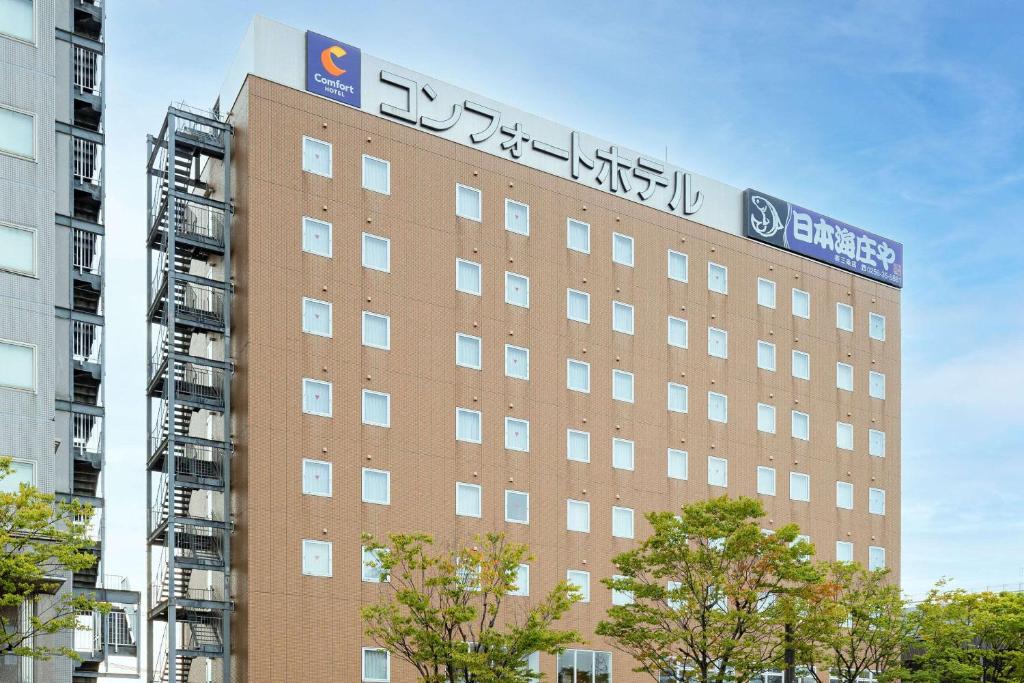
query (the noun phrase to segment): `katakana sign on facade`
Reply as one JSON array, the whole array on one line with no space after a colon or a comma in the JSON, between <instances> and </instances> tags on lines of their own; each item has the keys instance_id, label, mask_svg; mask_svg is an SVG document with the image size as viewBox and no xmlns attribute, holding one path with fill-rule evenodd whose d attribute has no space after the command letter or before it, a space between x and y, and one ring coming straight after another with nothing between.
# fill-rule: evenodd
<instances>
[{"instance_id":1,"label":"katakana sign on facade","mask_svg":"<svg viewBox=\"0 0 1024 683\"><path fill-rule=\"evenodd\" d=\"M898 287L902 286L902 245L753 190L746 191L602 140L361 52L358 48L311 32L306 33L306 90L349 105L371 114L640 204L740 236L750 237Z\"/></svg>"}]
</instances>

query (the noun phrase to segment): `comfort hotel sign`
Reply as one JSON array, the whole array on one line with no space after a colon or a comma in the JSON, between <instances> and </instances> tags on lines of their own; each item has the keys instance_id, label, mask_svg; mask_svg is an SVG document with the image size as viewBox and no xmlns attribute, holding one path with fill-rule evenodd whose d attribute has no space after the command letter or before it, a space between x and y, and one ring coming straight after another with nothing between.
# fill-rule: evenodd
<instances>
[{"instance_id":1,"label":"comfort hotel sign","mask_svg":"<svg viewBox=\"0 0 1024 683\"><path fill-rule=\"evenodd\" d=\"M902 279L886 276L900 270L900 262L881 265L876 257L877 272L856 259L858 252L848 257L844 240L835 258L812 246L804 248L804 232L792 230L783 238L777 229L769 238L747 228L749 215L738 188L607 142L368 55L353 46L313 32L306 32L305 83L307 91L378 116L644 205L738 235L748 236L898 286ZM876 247L886 243L873 236ZM832 222L843 229L857 230ZM888 256L886 251L871 253Z\"/></svg>"}]
</instances>

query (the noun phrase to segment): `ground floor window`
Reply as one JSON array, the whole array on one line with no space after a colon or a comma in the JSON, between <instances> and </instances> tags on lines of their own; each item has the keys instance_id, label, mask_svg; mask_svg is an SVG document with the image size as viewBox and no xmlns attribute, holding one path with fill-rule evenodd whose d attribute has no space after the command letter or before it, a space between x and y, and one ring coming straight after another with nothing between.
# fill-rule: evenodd
<instances>
[{"instance_id":1,"label":"ground floor window","mask_svg":"<svg viewBox=\"0 0 1024 683\"><path fill-rule=\"evenodd\" d=\"M612 679L611 658L611 653L597 651L568 649L561 653L558 657L557 683L611 683Z\"/></svg>"}]
</instances>

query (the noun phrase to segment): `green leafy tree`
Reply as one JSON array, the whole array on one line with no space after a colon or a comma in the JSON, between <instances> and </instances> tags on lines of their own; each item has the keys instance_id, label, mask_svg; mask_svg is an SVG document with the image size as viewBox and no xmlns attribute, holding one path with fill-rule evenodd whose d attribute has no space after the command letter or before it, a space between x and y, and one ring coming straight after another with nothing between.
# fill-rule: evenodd
<instances>
[{"instance_id":1,"label":"green leafy tree","mask_svg":"<svg viewBox=\"0 0 1024 683\"><path fill-rule=\"evenodd\" d=\"M914 609L915 641L911 651L912 655L902 679L919 683L950 683L962 681L983 681L987 683L1004 683L1024 681L1024 593L968 593L962 590L947 590L941 583Z\"/></svg>"},{"instance_id":2,"label":"green leafy tree","mask_svg":"<svg viewBox=\"0 0 1024 683\"><path fill-rule=\"evenodd\" d=\"M563 581L542 598L521 606L508 597L515 591L519 565L532 560L525 545L507 542L502 533L477 537L473 547L436 552L431 537L424 535L392 535L386 544L365 536L363 545L377 558L373 562L383 580L380 601L361 610L367 634L374 642L414 668L423 683L524 683L539 679L530 671L526 659L534 652L556 653L581 639L575 631L554 629L554 625L580 597L576 588Z\"/></svg>"},{"instance_id":3,"label":"green leafy tree","mask_svg":"<svg viewBox=\"0 0 1024 683\"><path fill-rule=\"evenodd\" d=\"M881 680L893 680L900 676L902 658L910 643L913 624L908 617L907 604L901 595L899 587L890 581L888 569L869 570L856 563L835 562L824 565L824 581L813 605L816 616L797 650L798 662L805 673L820 683L828 683L830 675L843 683L854 683L866 672L877 672Z\"/></svg>"},{"instance_id":4,"label":"green leafy tree","mask_svg":"<svg viewBox=\"0 0 1024 683\"><path fill-rule=\"evenodd\" d=\"M751 680L765 670L782 666L790 640L786 635L803 632L785 626L800 616L794 602L815 588L819 575L809 560L814 548L798 537L798 527L789 524L771 533L763 533L759 521L765 514L760 502L749 499L725 497L685 506L679 516L667 511L646 515L654 532L636 548L613 558L620 576L603 581L609 588L625 593L632 601L612 607L596 631L639 663L635 670L660 681L673 674L680 680L713 683Z\"/></svg>"},{"instance_id":5,"label":"green leafy tree","mask_svg":"<svg viewBox=\"0 0 1024 683\"><path fill-rule=\"evenodd\" d=\"M83 595L73 595L69 592L57 593L62 583L54 577L91 568L97 559L90 549L94 545L86 533L93 508L78 501L62 502L32 486L21 484L17 492L0 492L0 653L40 659L65 656L78 660L78 655L70 648L46 644L45 636L76 627L76 616L78 612L107 611L110 606ZM12 474L11 457L0 457L0 481ZM27 620L17 617L26 601L33 607Z\"/></svg>"}]
</instances>

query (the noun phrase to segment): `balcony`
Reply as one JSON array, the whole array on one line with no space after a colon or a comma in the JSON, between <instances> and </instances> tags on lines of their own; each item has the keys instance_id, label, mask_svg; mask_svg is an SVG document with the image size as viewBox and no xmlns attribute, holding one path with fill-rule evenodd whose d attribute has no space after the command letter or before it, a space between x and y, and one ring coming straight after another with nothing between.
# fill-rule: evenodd
<instances>
[{"instance_id":1,"label":"balcony","mask_svg":"<svg viewBox=\"0 0 1024 683\"><path fill-rule=\"evenodd\" d=\"M100 365L102 361L102 342L103 326L76 320L72 322L72 358L74 362L76 371L90 372L98 378L100 374Z\"/></svg>"},{"instance_id":2,"label":"balcony","mask_svg":"<svg viewBox=\"0 0 1024 683\"><path fill-rule=\"evenodd\" d=\"M102 357L102 326L75 320L72 324L73 397L76 404L94 406L102 406L102 395L101 391L102 375L101 361Z\"/></svg>"},{"instance_id":3,"label":"balcony","mask_svg":"<svg viewBox=\"0 0 1024 683\"><path fill-rule=\"evenodd\" d=\"M209 205L197 200L188 199L179 195L174 201L176 251L189 253L190 257L205 260L212 254L223 254L225 246L224 234L225 230L225 211L221 208ZM154 221L150 235L150 248L166 249L169 199L165 193L154 197L153 211Z\"/></svg>"},{"instance_id":4,"label":"balcony","mask_svg":"<svg viewBox=\"0 0 1024 683\"><path fill-rule=\"evenodd\" d=\"M76 34L100 42L103 38L103 0L73 0L74 8L74 30Z\"/></svg>"},{"instance_id":5,"label":"balcony","mask_svg":"<svg viewBox=\"0 0 1024 683\"><path fill-rule=\"evenodd\" d=\"M74 217L96 223L101 223L103 191L102 146L94 141L72 136L73 166L73 207Z\"/></svg>"},{"instance_id":6,"label":"balcony","mask_svg":"<svg viewBox=\"0 0 1024 683\"><path fill-rule=\"evenodd\" d=\"M103 266L102 237L91 232L75 228L72 232L72 277L74 285L73 298L74 310L101 315Z\"/></svg>"},{"instance_id":7,"label":"balcony","mask_svg":"<svg viewBox=\"0 0 1024 683\"><path fill-rule=\"evenodd\" d=\"M74 125L96 132L102 132L103 92L103 70L102 55L94 50L75 45L73 49L73 65Z\"/></svg>"}]
</instances>

